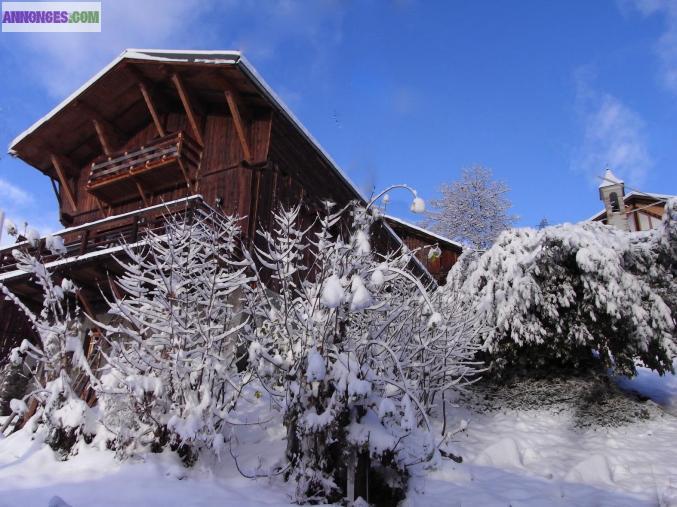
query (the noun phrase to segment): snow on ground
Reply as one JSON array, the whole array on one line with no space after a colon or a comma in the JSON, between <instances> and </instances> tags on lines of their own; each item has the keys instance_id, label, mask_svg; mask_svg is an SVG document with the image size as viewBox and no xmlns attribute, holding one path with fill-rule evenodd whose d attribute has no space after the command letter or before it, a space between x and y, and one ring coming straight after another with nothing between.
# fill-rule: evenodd
<instances>
[{"instance_id":1,"label":"snow on ground","mask_svg":"<svg viewBox=\"0 0 677 507\"><path fill-rule=\"evenodd\" d=\"M461 465L445 458L439 468L414 481L406 504L411 507L430 505L508 507L561 506L594 507L677 506L677 416L651 409L652 418L614 427L577 427L572 412L547 409L529 410L508 410L480 413L458 408L451 426L463 419L469 420L468 430L456 436L448 450L463 457ZM57 505L56 496L72 507L97 505L116 506L146 505L151 506L289 506L289 487L278 478L249 480L238 473L229 454L223 458L221 466L186 469L170 453L149 456L143 463L119 463L110 452L83 445L78 455L65 462L57 462L49 449L24 431L0 441L0 507ZM263 426L240 426L236 429L237 441L234 451L243 467L250 471L259 465L265 471L284 451L284 431L276 420ZM667 407L677 406L677 380L674 376L656 377L641 369L639 377L630 381L629 387L653 396ZM261 414L267 413L267 402L258 401Z\"/></svg>"},{"instance_id":2,"label":"snow on ground","mask_svg":"<svg viewBox=\"0 0 677 507\"><path fill-rule=\"evenodd\" d=\"M58 497L71 507L88 506L186 506L217 506L221 507L250 506L289 506L288 487L278 478L247 479L238 472L227 450L220 466L197 465L191 469L186 469L173 453L149 454L143 462L122 463L115 459L112 452L85 445L80 447L77 455L64 462L56 461L52 450L41 442L45 435L38 434L32 441L30 432L23 430L0 441L0 507L47 507L50 503L64 507L53 500ZM246 472L265 471L284 453L284 430L276 420L263 425L239 426L234 430L236 437L233 452ZM269 421L267 403L263 399L258 401L262 421Z\"/></svg>"},{"instance_id":3,"label":"snow on ground","mask_svg":"<svg viewBox=\"0 0 677 507\"><path fill-rule=\"evenodd\" d=\"M677 505L677 457L674 446L677 441L677 418L670 415L619 427L587 429L574 428L572 418L567 414L542 411L511 411L503 413L466 414L471 419L467 433L458 437L454 451L462 455L465 461L460 465L446 459L440 469L432 473L416 487L424 492L410 496L410 505L489 506L533 507L546 505L592 507L657 506L659 493L667 505Z\"/></svg>"}]
</instances>

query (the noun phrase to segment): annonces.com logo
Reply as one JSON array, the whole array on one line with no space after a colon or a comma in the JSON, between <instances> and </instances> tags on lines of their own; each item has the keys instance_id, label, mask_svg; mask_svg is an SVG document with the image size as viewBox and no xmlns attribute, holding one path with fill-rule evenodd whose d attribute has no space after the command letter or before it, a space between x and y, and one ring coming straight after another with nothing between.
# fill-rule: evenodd
<instances>
[{"instance_id":1,"label":"annonces.com logo","mask_svg":"<svg viewBox=\"0 0 677 507\"><path fill-rule=\"evenodd\" d=\"M2 32L101 32L101 2L2 2Z\"/></svg>"}]
</instances>

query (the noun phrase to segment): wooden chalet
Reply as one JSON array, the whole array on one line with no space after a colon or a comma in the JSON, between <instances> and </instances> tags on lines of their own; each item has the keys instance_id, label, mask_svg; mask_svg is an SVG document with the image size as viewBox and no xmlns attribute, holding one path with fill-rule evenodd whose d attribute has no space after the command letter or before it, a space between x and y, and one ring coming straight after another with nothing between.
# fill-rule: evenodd
<instances>
[{"instance_id":1,"label":"wooden chalet","mask_svg":"<svg viewBox=\"0 0 677 507\"><path fill-rule=\"evenodd\" d=\"M101 289L108 287L107 273L117 273L113 255L123 239L130 243L141 240L144 230L161 228L165 213L194 213L206 208L244 217L242 222L244 238L250 242L256 227L270 223L271 213L277 206L301 202L304 210L312 217L326 199L342 205L354 200L364 201L357 189L238 51L127 50L10 144L10 153L50 178L65 230L58 232L64 239L69 254L61 258L45 256L48 265L72 279L80 287L79 296L85 312L95 315L102 309ZM443 253L437 265L422 254L417 268L424 279L442 282L461 247L396 219L389 219L381 224L380 248L398 248L404 242L414 247L438 243ZM40 292L14 264L10 249L23 245L0 249L0 281L29 304L39 305ZM10 346L31 330L8 302L0 302L0 362Z\"/></svg>"}]
</instances>

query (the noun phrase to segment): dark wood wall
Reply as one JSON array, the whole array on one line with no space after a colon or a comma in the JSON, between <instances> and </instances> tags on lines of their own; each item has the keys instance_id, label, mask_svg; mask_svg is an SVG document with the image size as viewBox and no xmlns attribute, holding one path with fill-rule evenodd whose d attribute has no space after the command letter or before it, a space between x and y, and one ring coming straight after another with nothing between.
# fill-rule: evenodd
<instances>
[{"instance_id":1,"label":"dark wood wall","mask_svg":"<svg viewBox=\"0 0 677 507\"><path fill-rule=\"evenodd\" d=\"M11 349L20 345L24 339L34 342L36 335L26 315L12 302L0 298L0 369L7 362Z\"/></svg>"},{"instance_id":2,"label":"dark wood wall","mask_svg":"<svg viewBox=\"0 0 677 507\"><path fill-rule=\"evenodd\" d=\"M458 259L461 253L460 248L438 241L433 237L425 236L417 230L408 228L394 221L390 221L389 224L409 249L416 252L416 257L436 280L438 284L443 285L446 281L447 274ZM430 247L436 244L439 246L441 251L441 256L432 258L428 255Z\"/></svg>"},{"instance_id":3,"label":"dark wood wall","mask_svg":"<svg viewBox=\"0 0 677 507\"><path fill-rule=\"evenodd\" d=\"M224 115L208 115L204 122L204 137L205 145L203 149L200 171L196 189L192 192L182 179L177 179L175 186L161 193L150 196L151 203L156 204L169 201L196 193L202 194L207 202L213 205L218 197L222 199L224 213L248 216L250 196L252 188L252 175L255 170L242 163L243 157L242 150L235 133L232 117ZM77 211L73 212L62 197L61 202L62 212L72 217L72 225L78 225L102 218L103 214L95 198L86 189L91 163L87 163L80 169L76 189ZM254 119L249 124L248 132L254 160L265 161L267 157L271 117L266 117ZM116 148L121 151L132 151L137 150L157 137L157 132L153 124L149 124L125 142L123 146ZM112 207L104 206L104 213L114 215L142 208L146 206L138 193L130 193L127 201ZM167 133L180 131L189 132L185 115L177 113L162 114L162 120ZM160 170L157 177L161 177Z\"/></svg>"},{"instance_id":4,"label":"dark wood wall","mask_svg":"<svg viewBox=\"0 0 677 507\"><path fill-rule=\"evenodd\" d=\"M225 214L235 214L243 217L243 228L246 235L250 235L255 224L264 226L270 223L270 211L281 205L289 206L301 202L305 210L313 213L321 207L324 200L328 199L342 205L355 198L353 191L329 168L328 164L289 122L279 114L263 111L247 122L247 136L251 152L251 163L245 162L242 147L236 133L232 116L225 114L207 114L203 121L203 134L204 144L196 189L190 190L182 179L177 179L176 184L161 193L148 196L151 204L167 202L196 193L201 194L210 205L215 206L219 201ZM146 204L138 193L131 192L125 202L101 208L95 197L88 192L86 187L91 165L91 161L81 167L76 182L76 196L77 208L74 212L64 197L60 197L62 216L68 217L68 225L79 225L97 220L107 215L115 215L143 208ZM115 148L120 152L137 150L159 136L155 127L151 122L131 137L121 146ZM190 135L190 130L185 113L166 113L161 116L166 133L182 131Z\"/></svg>"}]
</instances>

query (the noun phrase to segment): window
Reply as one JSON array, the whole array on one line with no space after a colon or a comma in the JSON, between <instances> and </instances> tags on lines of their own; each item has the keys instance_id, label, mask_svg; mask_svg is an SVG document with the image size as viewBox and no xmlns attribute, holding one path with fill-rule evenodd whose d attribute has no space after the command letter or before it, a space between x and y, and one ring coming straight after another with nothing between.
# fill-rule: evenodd
<instances>
[{"instance_id":1,"label":"window","mask_svg":"<svg viewBox=\"0 0 677 507\"><path fill-rule=\"evenodd\" d=\"M617 193L613 192L609 194L609 199L611 206L612 212L619 212L620 210L620 206L618 197Z\"/></svg>"}]
</instances>

